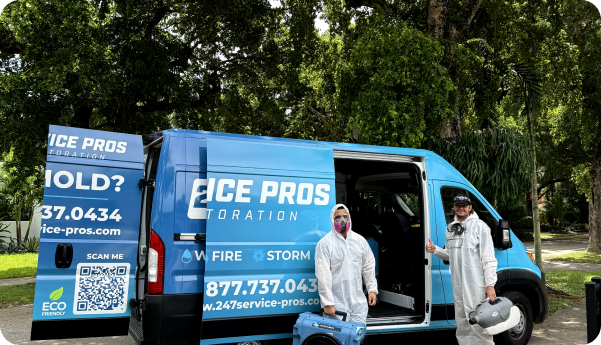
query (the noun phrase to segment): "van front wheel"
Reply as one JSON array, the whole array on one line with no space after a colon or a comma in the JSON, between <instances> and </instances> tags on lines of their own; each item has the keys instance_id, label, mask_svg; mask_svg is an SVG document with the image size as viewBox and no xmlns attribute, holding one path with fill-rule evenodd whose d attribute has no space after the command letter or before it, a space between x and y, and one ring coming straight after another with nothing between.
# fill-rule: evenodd
<instances>
[{"instance_id":1,"label":"van front wheel","mask_svg":"<svg viewBox=\"0 0 601 345\"><path fill-rule=\"evenodd\" d=\"M533 327L533 314L531 305L525 295L516 291L508 291L501 294L501 296L505 297L511 300L515 306L520 310L520 322L514 327L504 332L494 336L494 340L495 344L510 345L525 345L528 343L532 333Z\"/></svg>"}]
</instances>

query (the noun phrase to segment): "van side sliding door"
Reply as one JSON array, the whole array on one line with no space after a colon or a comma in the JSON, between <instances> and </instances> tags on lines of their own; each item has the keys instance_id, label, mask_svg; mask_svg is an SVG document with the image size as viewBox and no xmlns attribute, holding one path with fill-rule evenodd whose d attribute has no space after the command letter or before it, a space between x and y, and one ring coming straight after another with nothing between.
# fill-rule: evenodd
<instances>
[{"instance_id":1,"label":"van side sliding door","mask_svg":"<svg viewBox=\"0 0 601 345\"><path fill-rule=\"evenodd\" d=\"M207 139L206 217L207 221L205 278L201 342L214 343L218 338L225 342L237 342L290 337L294 324L300 312L320 310L320 305L314 268L314 256L316 243L331 230L329 215L335 203L335 180L333 150L313 146L297 146L236 140Z\"/></svg>"}]
</instances>

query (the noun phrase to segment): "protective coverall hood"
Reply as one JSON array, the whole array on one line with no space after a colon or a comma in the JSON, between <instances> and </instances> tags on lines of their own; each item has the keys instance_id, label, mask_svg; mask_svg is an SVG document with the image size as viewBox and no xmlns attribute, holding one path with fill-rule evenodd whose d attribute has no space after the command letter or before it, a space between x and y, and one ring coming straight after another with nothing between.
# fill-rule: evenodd
<instances>
[{"instance_id":1,"label":"protective coverall hood","mask_svg":"<svg viewBox=\"0 0 601 345\"><path fill-rule=\"evenodd\" d=\"M350 224L350 228L348 230L349 233L352 229L353 223L352 224L350 213L347 207L343 204L337 204L332 208L330 216L331 224L332 231L335 231L336 232L335 228L335 224L334 215L336 211L338 208L343 207L347 212L349 219Z\"/></svg>"},{"instance_id":2,"label":"protective coverall hood","mask_svg":"<svg viewBox=\"0 0 601 345\"><path fill-rule=\"evenodd\" d=\"M348 230L346 238L334 229L334 212L343 204L337 204L331 211L331 222L332 230L318 242L315 252L315 273L318 280L318 288L322 307L334 305L338 311L346 312L348 316L347 321L365 323L367 317L368 307L367 300L362 287L364 281L368 291L378 293L377 282L375 276L375 259L370 247L365 238L353 231Z\"/></svg>"}]
</instances>

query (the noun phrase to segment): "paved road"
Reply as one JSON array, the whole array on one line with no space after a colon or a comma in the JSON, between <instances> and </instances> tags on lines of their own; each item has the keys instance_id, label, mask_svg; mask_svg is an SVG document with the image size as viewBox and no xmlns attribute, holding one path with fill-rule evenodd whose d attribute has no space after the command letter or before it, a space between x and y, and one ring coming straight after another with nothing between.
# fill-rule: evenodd
<instances>
[{"instance_id":1,"label":"paved road","mask_svg":"<svg viewBox=\"0 0 601 345\"><path fill-rule=\"evenodd\" d=\"M543 271L554 270L561 270L582 271L601 271L601 264L582 263L578 263L558 261L543 261Z\"/></svg>"},{"instance_id":2,"label":"paved road","mask_svg":"<svg viewBox=\"0 0 601 345\"><path fill-rule=\"evenodd\" d=\"M585 301L582 300L551 316L541 324L536 326L529 344L534 345L563 344L568 345L579 345L586 344ZM33 343L29 342L31 323L32 305L26 305L0 309L0 329L5 338L14 345L29 344L73 345L78 344L111 345L136 345L130 336L117 337L37 341ZM369 344L404 343L419 343L443 345L455 345L454 331L431 331L429 332L413 333L401 335L392 335L369 337Z\"/></svg>"},{"instance_id":3,"label":"paved road","mask_svg":"<svg viewBox=\"0 0 601 345\"><path fill-rule=\"evenodd\" d=\"M106 345L135 345L134 340L130 336L99 338L74 339L64 340L50 340L30 342L31 317L33 308L33 304L0 309L0 330L5 338L11 343L16 345L27 344L70 345L81 344ZM429 332L376 336L370 340L369 344L404 343L409 343L424 342L428 344L435 343L438 345L457 345L454 335L454 331L431 331ZM0 337L0 345L4 345L2 342Z\"/></svg>"},{"instance_id":4,"label":"paved road","mask_svg":"<svg viewBox=\"0 0 601 345\"><path fill-rule=\"evenodd\" d=\"M0 279L0 286L17 285L19 285L29 283L35 283L36 278L34 277L22 277L22 278L2 279Z\"/></svg>"},{"instance_id":5,"label":"paved road","mask_svg":"<svg viewBox=\"0 0 601 345\"><path fill-rule=\"evenodd\" d=\"M73 339L69 340L51 340L30 342L31 318L32 317L33 305L26 305L22 306L16 306L8 308L0 309L0 329L4 338L13 344L37 344L68 345L83 344L106 345L135 345L135 341L130 336L99 338ZM3 345L0 339L0 344Z\"/></svg>"},{"instance_id":6,"label":"paved road","mask_svg":"<svg viewBox=\"0 0 601 345\"><path fill-rule=\"evenodd\" d=\"M586 337L586 307L585 300L583 299L569 307L557 312L549 317L541 324L535 326L529 345L547 345L551 344L574 345L580 345L587 344Z\"/></svg>"},{"instance_id":7,"label":"paved road","mask_svg":"<svg viewBox=\"0 0 601 345\"><path fill-rule=\"evenodd\" d=\"M581 235L577 235L573 238L565 239L547 240L543 241L541 246L542 256L543 260L548 257L562 255L572 253L577 251L586 250L588 243L588 237ZM523 242L527 249L534 254L534 241L529 241L527 242Z\"/></svg>"}]
</instances>

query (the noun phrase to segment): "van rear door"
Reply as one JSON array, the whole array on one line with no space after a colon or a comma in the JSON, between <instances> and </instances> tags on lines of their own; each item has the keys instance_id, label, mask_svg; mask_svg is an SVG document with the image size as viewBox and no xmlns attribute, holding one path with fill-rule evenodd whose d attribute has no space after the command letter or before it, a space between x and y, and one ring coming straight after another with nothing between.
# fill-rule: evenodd
<instances>
[{"instance_id":1,"label":"van rear door","mask_svg":"<svg viewBox=\"0 0 601 345\"><path fill-rule=\"evenodd\" d=\"M201 342L224 338L231 342L290 337L293 326L300 312L319 310L320 306L314 267L315 244L331 230L329 215L335 203L335 180L333 151L312 145L298 146L235 140L207 139L206 216L207 220L205 281Z\"/></svg>"},{"instance_id":2,"label":"van rear door","mask_svg":"<svg viewBox=\"0 0 601 345\"><path fill-rule=\"evenodd\" d=\"M31 336L31 340L127 335L130 310L128 302L134 295L140 212L141 193L139 182L143 175L144 161L141 136L57 126L50 126L49 132L41 231Z\"/></svg>"}]
</instances>

